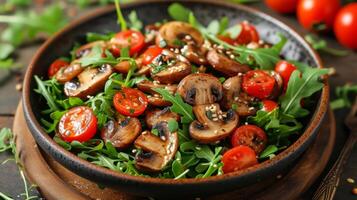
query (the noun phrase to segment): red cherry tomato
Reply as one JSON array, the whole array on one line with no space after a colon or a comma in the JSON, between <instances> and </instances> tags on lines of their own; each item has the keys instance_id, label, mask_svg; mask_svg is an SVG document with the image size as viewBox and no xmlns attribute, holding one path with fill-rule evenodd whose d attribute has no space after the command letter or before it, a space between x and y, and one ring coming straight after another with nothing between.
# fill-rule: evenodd
<instances>
[{"instance_id":1,"label":"red cherry tomato","mask_svg":"<svg viewBox=\"0 0 357 200\"><path fill-rule=\"evenodd\" d=\"M340 43L345 46L352 49L357 49L357 36L356 38L357 32L357 3L351 3L341 9L338 13L335 20L334 27L334 31L337 38Z\"/></svg>"},{"instance_id":2,"label":"red cherry tomato","mask_svg":"<svg viewBox=\"0 0 357 200\"><path fill-rule=\"evenodd\" d=\"M242 28L241 32L237 38L236 41L237 44L241 45L245 45L251 42L259 42L260 37L255 27L251 24L247 22L242 22L241 24Z\"/></svg>"},{"instance_id":3,"label":"red cherry tomato","mask_svg":"<svg viewBox=\"0 0 357 200\"><path fill-rule=\"evenodd\" d=\"M115 108L119 113L123 115L135 117L141 115L145 110L148 104L148 100L145 94L139 90L130 88L123 88L123 89L114 95L113 102Z\"/></svg>"},{"instance_id":4,"label":"red cherry tomato","mask_svg":"<svg viewBox=\"0 0 357 200\"><path fill-rule=\"evenodd\" d=\"M223 158L222 156L223 167L222 169L224 173L228 173L237 171L258 164L258 160L257 160L255 151L249 147L247 146L238 146L231 149L224 153Z\"/></svg>"},{"instance_id":5,"label":"red cherry tomato","mask_svg":"<svg viewBox=\"0 0 357 200\"><path fill-rule=\"evenodd\" d=\"M298 4L298 0L265 0L265 4L270 8L275 11L279 13L285 14L294 13L296 12L297 4Z\"/></svg>"},{"instance_id":6,"label":"red cherry tomato","mask_svg":"<svg viewBox=\"0 0 357 200\"><path fill-rule=\"evenodd\" d=\"M161 48L157 46L152 46L150 47L144 52L142 56L143 56L143 59L142 64L145 65L151 64L154 59L159 55L160 55L163 49L164 48Z\"/></svg>"},{"instance_id":7,"label":"red cherry tomato","mask_svg":"<svg viewBox=\"0 0 357 200\"><path fill-rule=\"evenodd\" d=\"M80 142L84 142L92 138L96 134L97 128L97 119L92 110L88 107L83 106L79 106L70 109L69 111L62 116L58 125L58 132L63 140L69 142L76 140Z\"/></svg>"},{"instance_id":8,"label":"red cherry tomato","mask_svg":"<svg viewBox=\"0 0 357 200\"><path fill-rule=\"evenodd\" d=\"M287 87L291 74L297 69L294 65L286 61L284 61L282 60L277 63L275 67L275 72L279 73L281 76L283 80L284 90L285 91Z\"/></svg>"},{"instance_id":9,"label":"red cherry tomato","mask_svg":"<svg viewBox=\"0 0 357 200\"><path fill-rule=\"evenodd\" d=\"M257 126L253 125L244 125L239 127L238 127L233 134L231 138L231 143L233 147L239 146L242 145L248 146L254 150L256 154L258 154L263 151L267 143L267 138L266 133L262 129Z\"/></svg>"},{"instance_id":10,"label":"red cherry tomato","mask_svg":"<svg viewBox=\"0 0 357 200\"><path fill-rule=\"evenodd\" d=\"M244 75L243 79L242 86L244 90L248 95L259 98L260 99L265 99L269 97L272 93L276 82L275 78L270 75L265 71L261 70L251 70L253 71L249 71Z\"/></svg>"},{"instance_id":11,"label":"red cherry tomato","mask_svg":"<svg viewBox=\"0 0 357 200\"><path fill-rule=\"evenodd\" d=\"M278 104L274 101L270 100L263 100L262 103L263 107L262 105L262 110L268 112L270 112L277 108L278 108Z\"/></svg>"},{"instance_id":12,"label":"red cherry tomato","mask_svg":"<svg viewBox=\"0 0 357 200\"><path fill-rule=\"evenodd\" d=\"M340 0L300 0L298 4L297 11L297 16L300 23L303 27L309 30L322 31L316 27L322 24L326 25L327 30L332 28L333 26L334 20L337 13L340 8Z\"/></svg>"},{"instance_id":13,"label":"red cherry tomato","mask_svg":"<svg viewBox=\"0 0 357 200\"><path fill-rule=\"evenodd\" d=\"M114 56L119 56L121 48L128 47L130 48L130 55L133 55L138 52L144 47L145 43L145 38L141 32L133 30L126 30L118 33L112 38L110 42L112 45L110 49Z\"/></svg>"},{"instance_id":14,"label":"red cherry tomato","mask_svg":"<svg viewBox=\"0 0 357 200\"><path fill-rule=\"evenodd\" d=\"M228 36L223 35L219 35L218 38L223 41L229 44L234 45L235 44L235 40L231 38Z\"/></svg>"},{"instance_id":15,"label":"red cherry tomato","mask_svg":"<svg viewBox=\"0 0 357 200\"><path fill-rule=\"evenodd\" d=\"M63 60L59 59L56 60L52 63L48 69L48 77L50 77L50 78L54 76L62 67L65 67L69 65L69 63Z\"/></svg>"}]
</instances>

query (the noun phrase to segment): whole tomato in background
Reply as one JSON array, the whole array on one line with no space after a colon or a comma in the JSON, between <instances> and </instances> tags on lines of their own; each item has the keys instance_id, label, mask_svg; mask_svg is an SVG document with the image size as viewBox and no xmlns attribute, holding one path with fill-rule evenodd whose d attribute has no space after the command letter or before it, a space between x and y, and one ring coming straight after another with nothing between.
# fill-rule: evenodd
<instances>
[{"instance_id":1,"label":"whole tomato in background","mask_svg":"<svg viewBox=\"0 0 357 200\"><path fill-rule=\"evenodd\" d=\"M265 0L265 3L268 7L277 12L283 14L295 13L297 7L298 1L299 0Z\"/></svg>"},{"instance_id":2,"label":"whole tomato in background","mask_svg":"<svg viewBox=\"0 0 357 200\"><path fill-rule=\"evenodd\" d=\"M335 20L334 26L334 30L336 37L341 44L349 48L356 49L357 49L357 3L351 3L342 8L338 13Z\"/></svg>"},{"instance_id":3,"label":"whole tomato in background","mask_svg":"<svg viewBox=\"0 0 357 200\"><path fill-rule=\"evenodd\" d=\"M309 30L319 31L323 31L328 30L332 28L334 24L334 20L337 13L341 6L340 0L299 0L297 8L297 16L300 23L303 27Z\"/></svg>"}]
</instances>

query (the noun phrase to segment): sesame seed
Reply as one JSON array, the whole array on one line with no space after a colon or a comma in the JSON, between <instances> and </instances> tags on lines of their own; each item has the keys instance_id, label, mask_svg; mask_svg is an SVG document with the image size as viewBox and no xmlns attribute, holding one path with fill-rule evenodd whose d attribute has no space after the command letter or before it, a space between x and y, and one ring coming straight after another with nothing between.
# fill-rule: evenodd
<instances>
[{"instance_id":1,"label":"sesame seed","mask_svg":"<svg viewBox=\"0 0 357 200\"><path fill-rule=\"evenodd\" d=\"M282 177L282 175L280 174L279 175L278 174L276 178L278 179L281 179Z\"/></svg>"},{"instance_id":2,"label":"sesame seed","mask_svg":"<svg viewBox=\"0 0 357 200\"><path fill-rule=\"evenodd\" d=\"M345 179L348 181L346 182L353 184L355 182L354 179L350 178Z\"/></svg>"}]
</instances>

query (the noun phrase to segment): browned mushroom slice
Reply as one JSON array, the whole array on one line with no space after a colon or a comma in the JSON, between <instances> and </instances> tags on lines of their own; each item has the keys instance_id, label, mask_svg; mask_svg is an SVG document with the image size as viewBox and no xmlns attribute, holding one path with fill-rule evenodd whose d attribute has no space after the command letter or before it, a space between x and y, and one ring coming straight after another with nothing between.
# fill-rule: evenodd
<instances>
[{"instance_id":1,"label":"browned mushroom slice","mask_svg":"<svg viewBox=\"0 0 357 200\"><path fill-rule=\"evenodd\" d=\"M271 71L269 72L271 76L275 78L276 82L274 86L273 91L269 98L270 99L275 99L279 97L283 89L283 80L280 74L274 71Z\"/></svg>"},{"instance_id":2,"label":"browned mushroom slice","mask_svg":"<svg viewBox=\"0 0 357 200\"><path fill-rule=\"evenodd\" d=\"M118 73L123 73L127 74L131 67L131 66L130 62L126 60L124 61L122 61L117 64L113 67L115 71L120 72ZM135 62L138 68L141 68L142 62L142 58L140 57L135 59Z\"/></svg>"},{"instance_id":3,"label":"browned mushroom slice","mask_svg":"<svg viewBox=\"0 0 357 200\"><path fill-rule=\"evenodd\" d=\"M84 45L75 50L75 56L77 59L82 57L85 56L89 55L89 54L91 51L93 47L97 46L104 47L106 46L106 42L102 41L94 41L96 42L92 42Z\"/></svg>"},{"instance_id":4,"label":"browned mushroom slice","mask_svg":"<svg viewBox=\"0 0 357 200\"><path fill-rule=\"evenodd\" d=\"M137 85L138 89L146 93L152 94L147 96L148 98L149 104L160 107L164 106L168 106L172 104L170 102L163 99L161 95L160 95L152 89L159 88L163 88L170 92L172 94L174 94L176 92L177 86L176 84L170 85L164 84L160 84L155 81L153 82L148 80L144 80L139 83L137 83Z\"/></svg>"},{"instance_id":5,"label":"browned mushroom slice","mask_svg":"<svg viewBox=\"0 0 357 200\"><path fill-rule=\"evenodd\" d=\"M131 145L134 141L139 135L141 131L141 125L140 121L136 118L132 118L128 117L129 118L126 118L120 122L118 122L111 120L102 128L101 133L101 138L106 142L110 142L112 143L114 147L121 148L121 149L126 148Z\"/></svg>"},{"instance_id":6,"label":"browned mushroom slice","mask_svg":"<svg viewBox=\"0 0 357 200\"><path fill-rule=\"evenodd\" d=\"M242 64L230 59L224 55L217 52L218 51L214 49L210 49L212 50L209 50L206 56L208 63L216 70L228 76L234 76L238 74L239 73L244 73L250 70L249 66Z\"/></svg>"},{"instance_id":7,"label":"browned mushroom slice","mask_svg":"<svg viewBox=\"0 0 357 200\"><path fill-rule=\"evenodd\" d=\"M159 110L148 111L146 114L145 120L148 127L150 129L156 124L163 121L166 122L167 122L172 119L178 121L180 120L180 116L177 114L173 112L171 112L169 107L166 107L165 109Z\"/></svg>"},{"instance_id":8,"label":"browned mushroom slice","mask_svg":"<svg viewBox=\"0 0 357 200\"><path fill-rule=\"evenodd\" d=\"M73 80L65 83L64 87L64 91L67 96L72 97L78 97L83 99L89 97L87 96L93 95L97 92L103 88L107 80L112 73L113 71L111 66L109 65L104 65L98 68L86 68L83 72L78 75L78 80Z\"/></svg>"},{"instance_id":9,"label":"browned mushroom slice","mask_svg":"<svg viewBox=\"0 0 357 200\"><path fill-rule=\"evenodd\" d=\"M206 57L206 54L207 52L205 48L200 48L194 44L187 44L186 46L185 44L181 50L182 53L189 61L198 65L204 65L208 64Z\"/></svg>"},{"instance_id":10,"label":"browned mushroom slice","mask_svg":"<svg viewBox=\"0 0 357 200\"><path fill-rule=\"evenodd\" d=\"M186 58L179 54L174 53L166 49L164 49L160 55L153 61L151 69L151 75L153 79L160 82L160 83L169 84L176 83L191 73L192 68L189 62Z\"/></svg>"},{"instance_id":11,"label":"browned mushroom slice","mask_svg":"<svg viewBox=\"0 0 357 200\"><path fill-rule=\"evenodd\" d=\"M178 148L178 137L177 132L170 132L168 126L167 122L161 122L152 127L158 130L158 136L155 135L148 131L143 132L135 141L135 146L143 151L137 155L135 159L136 161L136 166L139 170L153 172L158 172L162 170L172 159L175 155Z\"/></svg>"},{"instance_id":12,"label":"browned mushroom slice","mask_svg":"<svg viewBox=\"0 0 357 200\"><path fill-rule=\"evenodd\" d=\"M196 74L192 74L187 76L179 83L177 91L186 102L192 105L196 105L209 104L214 103L221 100L222 96L222 85L219 80L219 79L209 74L200 73Z\"/></svg>"},{"instance_id":13,"label":"browned mushroom slice","mask_svg":"<svg viewBox=\"0 0 357 200\"><path fill-rule=\"evenodd\" d=\"M177 89L177 85L175 84L170 85L166 84L161 84L157 82L154 81L154 82L148 80L144 80L138 83L137 84L138 89L144 92L152 94L156 94L156 93L153 89L159 88L163 88L170 92L171 94L175 93Z\"/></svg>"},{"instance_id":14,"label":"browned mushroom slice","mask_svg":"<svg viewBox=\"0 0 357 200\"><path fill-rule=\"evenodd\" d=\"M176 47L176 48L181 46L178 41L180 41L184 39L192 39L194 43L198 46L199 46L203 45L204 39L202 35L198 30L188 23L176 21L166 23L159 29L159 33L156 38L156 45L161 46L162 46L163 41L170 47Z\"/></svg>"},{"instance_id":15,"label":"browned mushroom slice","mask_svg":"<svg viewBox=\"0 0 357 200\"><path fill-rule=\"evenodd\" d=\"M62 67L55 75L56 80L61 83L64 83L69 81L73 79L83 71L84 69L80 64L77 60L74 60L70 65L66 67Z\"/></svg>"},{"instance_id":16,"label":"browned mushroom slice","mask_svg":"<svg viewBox=\"0 0 357 200\"><path fill-rule=\"evenodd\" d=\"M199 105L193 107L193 111L197 119L190 124L189 130L191 137L201 143L209 143L216 142L229 136L231 132L235 129L238 123L239 119L238 115L231 109L224 113L220 110L219 104L207 104L205 105Z\"/></svg>"},{"instance_id":17,"label":"browned mushroom slice","mask_svg":"<svg viewBox=\"0 0 357 200\"><path fill-rule=\"evenodd\" d=\"M241 88L242 78L242 77L238 75L227 79L223 84L223 95L222 104L225 109L229 109L232 108L233 103L235 105L233 109L234 109L239 116L247 116L254 115L256 111L256 109L250 105L255 101L255 98L251 97L244 92Z\"/></svg>"},{"instance_id":18,"label":"browned mushroom slice","mask_svg":"<svg viewBox=\"0 0 357 200\"><path fill-rule=\"evenodd\" d=\"M153 94L155 95L147 95L148 101L149 104L156 107L160 107L171 106L172 104L171 102L164 100L162 96L158 94Z\"/></svg>"},{"instance_id":19,"label":"browned mushroom slice","mask_svg":"<svg viewBox=\"0 0 357 200\"><path fill-rule=\"evenodd\" d=\"M153 44L155 43L155 39L157 35L160 28L161 27L154 24L150 24L150 25L145 26L144 31L145 29L145 43L148 44Z\"/></svg>"}]
</instances>

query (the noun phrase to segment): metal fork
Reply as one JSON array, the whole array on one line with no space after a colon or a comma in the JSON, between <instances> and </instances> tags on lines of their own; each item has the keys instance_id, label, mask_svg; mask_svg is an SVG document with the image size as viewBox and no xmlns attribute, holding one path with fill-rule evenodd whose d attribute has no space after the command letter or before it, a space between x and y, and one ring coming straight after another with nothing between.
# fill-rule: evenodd
<instances>
[{"instance_id":1,"label":"metal fork","mask_svg":"<svg viewBox=\"0 0 357 200\"><path fill-rule=\"evenodd\" d=\"M340 176L346 162L350 155L354 145L357 140L357 96L350 112L345 121L346 126L351 130L350 134L338 158L333 166L323 180L314 194L312 200L332 200L335 194L338 185L340 180Z\"/></svg>"}]
</instances>

